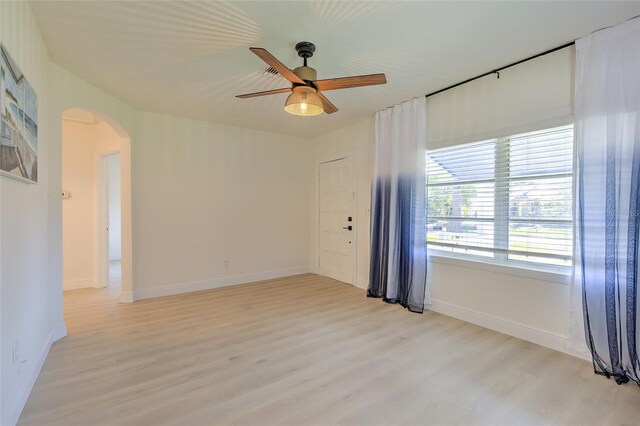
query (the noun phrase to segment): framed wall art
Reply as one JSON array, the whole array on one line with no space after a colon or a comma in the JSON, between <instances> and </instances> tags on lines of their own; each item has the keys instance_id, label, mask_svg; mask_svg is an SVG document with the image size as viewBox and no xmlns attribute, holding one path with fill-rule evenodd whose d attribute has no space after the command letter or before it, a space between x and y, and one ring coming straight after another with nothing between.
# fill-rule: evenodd
<instances>
[{"instance_id":1,"label":"framed wall art","mask_svg":"<svg viewBox=\"0 0 640 426\"><path fill-rule=\"evenodd\" d=\"M1 112L0 135L0 173L5 176L21 180L30 183L37 183L38 173L38 112L37 95L28 81L6 50L4 46L0 44L0 100Z\"/></svg>"}]
</instances>

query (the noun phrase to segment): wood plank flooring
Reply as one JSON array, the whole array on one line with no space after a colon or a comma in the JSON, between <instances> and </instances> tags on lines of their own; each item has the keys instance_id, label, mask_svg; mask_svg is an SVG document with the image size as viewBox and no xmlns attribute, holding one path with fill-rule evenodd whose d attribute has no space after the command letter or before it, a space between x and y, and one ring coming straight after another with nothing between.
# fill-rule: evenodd
<instances>
[{"instance_id":1,"label":"wood plank flooring","mask_svg":"<svg viewBox=\"0 0 640 426\"><path fill-rule=\"evenodd\" d=\"M589 425L613 424L640 425L640 388L634 384L621 386L592 373L591 365L576 358L436 313L412 314L398 307L367 298L362 290L324 277L305 275L143 301L132 304L119 304L117 290L84 289L65 292L65 315L70 335L54 344L21 418L20 425L148 425L287 424L304 425L347 424L385 425L400 424L497 424L504 425L547 424Z\"/></svg>"}]
</instances>

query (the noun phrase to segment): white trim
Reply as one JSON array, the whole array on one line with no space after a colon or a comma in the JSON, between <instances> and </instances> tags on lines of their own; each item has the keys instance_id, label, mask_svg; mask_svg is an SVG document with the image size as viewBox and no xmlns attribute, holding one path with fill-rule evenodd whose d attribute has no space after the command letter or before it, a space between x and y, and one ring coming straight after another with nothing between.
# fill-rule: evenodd
<instances>
[{"instance_id":1,"label":"white trim","mask_svg":"<svg viewBox=\"0 0 640 426\"><path fill-rule=\"evenodd\" d=\"M368 277L359 276L356 280L356 287L366 290L367 290L369 282L369 281Z\"/></svg>"},{"instance_id":2,"label":"white trim","mask_svg":"<svg viewBox=\"0 0 640 426\"><path fill-rule=\"evenodd\" d=\"M76 122L86 124L96 124L100 122L96 117L94 113L86 110L81 110L86 113L92 118L87 118L81 117L77 115L73 116L68 115L70 110L65 110L62 114L62 120L67 121Z\"/></svg>"},{"instance_id":3,"label":"white trim","mask_svg":"<svg viewBox=\"0 0 640 426\"><path fill-rule=\"evenodd\" d=\"M97 280L94 278L85 278L87 279L64 280L63 283L63 291L72 290L86 288L101 288L97 284Z\"/></svg>"},{"instance_id":4,"label":"white trim","mask_svg":"<svg viewBox=\"0 0 640 426\"><path fill-rule=\"evenodd\" d=\"M67 336L67 326L65 321L62 321L52 327L51 332L51 336L52 342L55 342L61 339L66 336Z\"/></svg>"},{"instance_id":5,"label":"white trim","mask_svg":"<svg viewBox=\"0 0 640 426\"><path fill-rule=\"evenodd\" d=\"M265 280L308 273L311 268L307 265L283 269L246 274L181 283L146 289L141 289L130 296L128 294L126 302L134 301L130 299L139 300L205 290ZM121 293L121 301L122 303L126 293Z\"/></svg>"},{"instance_id":6,"label":"white trim","mask_svg":"<svg viewBox=\"0 0 640 426\"><path fill-rule=\"evenodd\" d=\"M133 292L121 292L120 294L119 303L132 303L136 301L135 296Z\"/></svg>"},{"instance_id":7,"label":"white trim","mask_svg":"<svg viewBox=\"0 0 640 426\"><path fill-rule=\"evenodd\" d=\"M474 259L458 257L448 252L437 251L431 247L428 251L428 262L435 263L445 264L472 269L483 270L491 272L543 281L565 285L570 285L572 275L560 272L543 271L535 269L530 269L519 266L514 266L496 263L489 261L483 261L480 259Z\"/></svg>"},{"instance_id":8,"label":"white trim","mask_svg":"<svg viewBox=\"0 0 640 426\"><path fill-rule=\"evenodd\" d=\"M434 242L429 245L428 253L434 256L434 262L449 263L440 259L455 259L458 266L474 267L491 271L569 285L572 266L557 265L509 259L509 254L536 256L536 253L526 250L511 250L504 242L509 240L508 230L509 220L509 200L508 194L496 188L507 188L512 180L508 172L509 161L508 144L510 139L524 136L531 133L542 134L558 133L563 134L570 133L574 135L574 126L573 121L551 127L542 127L517 134L513 133L486 139L495 141L495 153L494 157L495 173L494 179L487 179L495 182L494 201L494 218L493 247L476 247L464 244L454 244L446 242ZM447 251L457 247L465 251L474 250L492 255L491 257L474 254ZM548 258L571 260L571 256L548 254ZM572 178L572 187L574 182L574 170L567 172L563 172L560 176ZM552 222L570 224L573 220L555 220ZM571 117L567 116L556 118L561 123ZM442 220L447 218L435 216L430 217L436 220ZM494 265L499 268L491 268L487 265ZM528 179L540 179L540 177L532 177Z\"/></svg>"},{"instance_id":9,"label":"white trim","mask_svg":"<svg viewBox=\"0 0 640 426\"><path fill-rule=\"evenodd\" d=\"M11 413L7 422L2 421L2 425L10 426L16 425L43 366L52 344L54 340L53 337L53 329L47 336L43 344L30 366L31 367L22 385L19 389L15 397L13 404L9 409ZM20 363L24 360L20 359Z\"/></svg>"},{"instance_id":10,"label":"white trim","mask_svg":"<svg viewBox=\"0 0 640 426\"><path fill-rule=\"evenodd\" d=\"M453 304L436 299L432 299L431 305L427 305L426 309L486 328L562 352L584 360L590 361L579 354L573 352L568 349L568 340L567 336L508 320Z\"/></svg>"},{"instance_id":11,"label":"white trim","mask_svg":"<svg viewBox=\"0 0 640 426\"><path fill-rule=\"evenodd\" d=\"M315 254L310 272L316 273L320 275L319 261L320 257L320 168L321 164L337 161L351 157L353 164L352 177L354 198L353 196L353 257L352 261L353 275L354 282L347 283L359 287L357 264L358 252L359 219L358 212L358 191L357 172L358 168L356 152L347 152L342 154L328 155L316 160L315 186L316 192L316 202L314 219L315 221L316 235Z\"/></svg>"}]
</instances>

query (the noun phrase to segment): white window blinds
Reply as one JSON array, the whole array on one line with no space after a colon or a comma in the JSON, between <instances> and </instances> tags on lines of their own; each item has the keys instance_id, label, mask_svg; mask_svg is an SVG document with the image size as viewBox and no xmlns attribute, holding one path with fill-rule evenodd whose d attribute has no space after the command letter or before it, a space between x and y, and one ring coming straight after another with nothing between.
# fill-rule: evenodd
<instances>
[{"instance_id":1,"label":"white window blinds","mask_svg":"<svg viewBox=\"0 0 640 426\"><path fill-rule=\"evenodd\" d=\"M572 177L573 155L573 125L429 151L427 155L428 227L427 237L430 248L449 252L480 257L502 263L525 262L530 265L552 265L567 266L571 265L572 245Z\"/></svg>"}]
</instances>

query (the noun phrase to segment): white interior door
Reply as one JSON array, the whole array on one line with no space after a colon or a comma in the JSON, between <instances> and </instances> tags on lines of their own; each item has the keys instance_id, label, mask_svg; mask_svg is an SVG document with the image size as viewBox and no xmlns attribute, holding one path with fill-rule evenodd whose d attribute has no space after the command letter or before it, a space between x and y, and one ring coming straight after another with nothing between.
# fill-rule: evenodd
<instances>
[{"instance_id":1,"label":"white interior door","mask_svg":"<svg viewBox=\"0 0 640 426\"><path fill-rule=\"evenodd\" d=\"M354 167L353 156L320 164L319 175L319 274L326 276L351 284L355 284L355 225L354 209L355 203L354 180Z\"/></svg>"}]
</instances>

